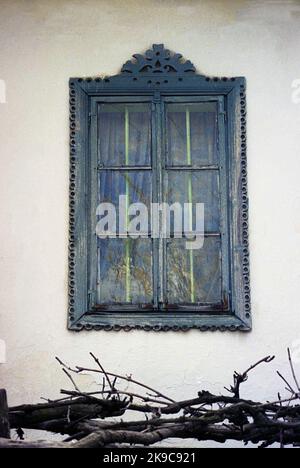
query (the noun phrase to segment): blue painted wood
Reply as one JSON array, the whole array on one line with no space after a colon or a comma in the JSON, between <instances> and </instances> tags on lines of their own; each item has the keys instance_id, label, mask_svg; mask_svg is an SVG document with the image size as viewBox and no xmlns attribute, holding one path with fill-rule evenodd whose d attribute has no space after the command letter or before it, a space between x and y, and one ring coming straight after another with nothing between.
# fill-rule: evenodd
<instances>
[{"instance_id":1,"label":"blue painted wood","mask_svg":"<svg viewBox=\"0 0 300 468\"><path fill-rule=\"evenodd\" d=\"M70 231L69 254L69 316L68 325L70 330L93 329L110 329L183 330L194 328L201 330L237 330L246 331L251 329L250 285L249 274L247 172L246 163L246 132L245 79L241 77L233 78L212 78L196 73L193 65L188 61L184 61L180 54L174 54L164 49L163 45L156 45L144 55L135 55L133 61L126 62L119 74L111 77L77 78L70 78ZM222 102L219 114L219 137L220 153L228 176L226 186L222 186L222 206L228 210L223 222L228 227L223 258L228 254L228 267L225 273L229 299L226 311L193 310L188 306L164 312L137 310L131 307L109 311L92 310L91 306L95 303L95 258L93 254L95 247L92 213L96 202L94 190L95 182L93 174L97 161L95 137L97 124L96 109L97 102L126 101L151 101L153 106L153 124L160 128L163 111L162 99L167 100L175 97L179 100L200 100L213 99ZM157 128L152 136L158 166L163 162L162 142L165 137L157 133ZM161 291L160 300L164 300L162 293L162 282L155 278L155 288ZM156 258L155 276L164 277ZM161 186L162 171L157 171L157 184ZM154 245L160 243L153 240ZM164 255L162 245L160 251Z\"/></svg>"},{"instance_id":2,"label":"blue painted wood","mask_svg":"<svg viewBox=\"0 0 300 468\"><path fill-rule=\"evenodd\" d=\"M69 323L69 327L73 327L81 318L88 309L88 275L87 262L88 240L88 222L87 215L88 211L87 182L89 150L88 145L89 119L88 121L89 103L88 96L78 83L70 81L70 171L69 194Z\"/></svg>"}]
</instances>

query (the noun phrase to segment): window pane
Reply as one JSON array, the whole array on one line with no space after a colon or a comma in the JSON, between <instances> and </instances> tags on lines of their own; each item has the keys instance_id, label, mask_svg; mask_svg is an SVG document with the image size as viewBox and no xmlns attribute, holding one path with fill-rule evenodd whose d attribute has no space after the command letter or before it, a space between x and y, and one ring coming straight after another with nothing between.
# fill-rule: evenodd
<instances>
[{"instance_id":1,"label":"window pane","mask_svg":"<svg viewBox=\"0 0 300 468\"><path fill-rule=\"evenodd\" d=\"M183 209L184 203L204 203L204 227L206 232L219 232L220 217L219 210L219 177L218 172L214 170L196 171L181 171L173 170L167 172L167 186L165 200L170 204L178 201L182 206L182 211Z\"/></svg>"},{"instance_id":2,"label":"window pane","mask_svg":"<svg viewBox=\"0 0 300 468\"><path fill-rule=\"evenodd\" d=\"M115 171L105 170L99 171L99 193L100 195L99 202L110 202L116 207L117 225L118 228L119 208L119 196L124 195L127 199L127 204L128 206L133 203L142 203L147 206L149 216L148 225L150 228L150 205L152 198L152 185L151 180L152 176L152 172L147 170L135 171L128 172L113 170ZM129 216L128 222L135 216Z\"/></svg>"},{"instance_id":3,"label":"window pane","mask_svg":"<svg viewBox=\"0 0 300 468\"><path fill-rule=\"evenodd\" d=\"M167 298L169 304L202 302L203 303L216 303L221 302L221 243L219 238L205 238L203 247L199 249L191 250L186 249L186 239L173 239L168 241L167 246Z\"/></svg>"},{"instance_id":4,"label":"window pane","mask_svg":"<svg viewBox=\"0 0 300 468\"><path fill-rule=\"evenodd\" d=\"M130 303L137 304L141 303L148 304L152 303L153 296L152 277L152 239L128 239L98 239L98 267L99 295L98 299L99 303L113 304L116 303Z\"/></svg>"},{"instance_id":5,"label":"window pane","mask_svg":"<svg viewBox=\"0 0 300 468\"><path fill-rule=\"evenodd\" d=\"M132 166L151 165L151 114L149 104L99 104L99 142L100 164L104 166L121 166L128 165Z\"/></svg>"},{"instance_id":6,"label":"window pane","mask_svg":"<svg viewBox=\"0 0 300 468\"><path fill-rule=\"evenodd\" d=\"M218 164L217 143L217 106L215 102L205 102L194 104L171 104L167 105L167 133L168 155L168 165L190 165L196 167L205 164Z\"/></svg>"}]
</instances>

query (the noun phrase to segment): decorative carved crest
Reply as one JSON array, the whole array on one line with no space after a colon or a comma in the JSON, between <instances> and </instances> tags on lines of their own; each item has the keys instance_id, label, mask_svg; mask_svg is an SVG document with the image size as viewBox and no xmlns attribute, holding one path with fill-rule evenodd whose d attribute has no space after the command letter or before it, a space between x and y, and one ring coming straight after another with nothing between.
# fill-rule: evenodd
<instances>
[{"instance_id":1,"label":"decorative carved crest","mask_svg":"<svg viewBox=\"0 0 300 468\"><path fill-rule=\"evenodd\" d=\"M135 54L133 56L135 60L127 61L123 66L121 70L122 73L131 73L135 74L140 73L194 73L195 69L194 65L188 60L186 61L182 60L182 55L178 53L172 53L167 49L165 49L163 44L153 44L152 48L146 51L145 55Z\"/></svg>"}]
</instances>

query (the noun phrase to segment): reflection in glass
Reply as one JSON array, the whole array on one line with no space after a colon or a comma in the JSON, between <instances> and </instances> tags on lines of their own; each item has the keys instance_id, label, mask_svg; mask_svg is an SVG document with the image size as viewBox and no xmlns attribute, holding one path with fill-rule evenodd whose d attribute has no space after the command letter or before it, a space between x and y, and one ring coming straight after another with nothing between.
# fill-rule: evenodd
<instances>
[{"instance_id":1,"label":"reflection in glass","mask_svg":"<svg viewBox=\"0 0 300 468\"><path fill-rule=\"evenodd\" d=\"M149 104L99 104L99 126L98 124L100 164L103 166L122 166L126 165L133 166L143 166L151 164L151 114Z\"/></svg>"},{"instance_id":2,"label":"reflection in glass","mask_svg":"<svg viewBox=\"0 0 300 468\"><path fill-rule=\"evenodd\" d=\"M190 202L194 203L204 203L204 210L205 232L218 232L220 223L219 204L219 179L218 172L213 170L199 171L181 171L174 170L168 171L167 178L167 187L165 195L165 200L171 204L175 202L178 202L182 204Z\"/></svg>"},{"instance_id":3,"label":"reflection in glass","mask_svg":"<svg viewBox=\"0 0 300 468\"><path fill-rule=\"evenodd\" d=\"M99 202L108 202L113 203L116 209L117 219L118 222L119 214L119 195L126 195L127 205L128 206L133 203L142 203L146 205L149 213L150 213L150 206L152 195L151 177L152 175L150 171L117 171L103 170L99 172ZM129 216L126 221L130 221ZM150 215L149 217L149 224L150 222Z\"/></svg>"},{"instance_id":4,"label":"reflection in glass","mask_svg":"<svg viewBox=\"0 0 300 468\"><path fill-rule=\"evenodd\" d=\"M215 102L206 103L184 104L167 104L167 136L168 158L168 164L174 166L181 165L185 166L187 163L187 141L190 140L190 161L187 164L195 167L202 165L214 164L218 164L217 143L217 106ZM189 113L189 127L186 126L187 112Z\"/></svg>"},{"instance_id":5,"label":"reflection in glass","mask_svg":"<svg viewBox=\"0 0 300 468\"><path fill-rule=\"evenodd\" d=\"M99 283L98 292L99 296L98 299L99 303L111 304L125 302L136 304L142 303L147 304L152 303L152 239L128 239L98 239L98 279ZM127 245L129 250L130 288L129 297L126 285L127 265L126 255Z\"/></svg>"},{"instance_id":6,"label":"reflection in glass","mask_svg":"<svg viewBox=\"0 0 300 468\"><path fill-rule=\"evenodd\" d=\"M168 292L167 297L169 304L197 302L206 303L221 302L221 265L220 242L218 238L207 237L204 241L204 245L201 249L193 250L193 275L194 301L191 301L191 290L190 259L190 250L186 249L186 239L173 239L168 241L167 248L167 288Z\"/></svg>"}]
</instances>

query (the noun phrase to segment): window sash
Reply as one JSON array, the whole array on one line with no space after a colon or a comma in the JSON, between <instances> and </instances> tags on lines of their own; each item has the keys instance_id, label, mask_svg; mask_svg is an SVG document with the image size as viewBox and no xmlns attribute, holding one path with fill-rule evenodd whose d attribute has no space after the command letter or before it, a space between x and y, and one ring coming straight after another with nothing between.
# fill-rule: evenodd
<instances>
[{"instance_id":1,"label":"window sash","mask_svg":"<svg viewBox=\"0 0 300 468\"><path fill-rule=\"evenodd\" d=\"M159 102L153 102L152 97L138 96L129 97L104 97L91 99L91 120L89 140L90 144L90 155L89 180L87 198L89 202L89 215L91 230L89 241L87 264L89 275L88 280L89 302L89 309L98 310L137 311L146 309L150 311L178 309L200 312L210 311L214 313L223 312L228 309L230 288L229 281L229 244L228 221L228 183L227 176L228 170L225 151L225 125L223 117L224 109L224 99L220 96L190 96L162 97ZM167 239L152 239L153 265L153 304L137 304L124 303L114 304L97 304L97 239L95 233L97 197L98 190L97 173L104 170L121 171L137 171L141 170L152 171L152 187L153 201L162 203L164 195L164 186L167 173L178 169L193 172L210 170L219 172L220 182L220 232L206 232L205 236L221 237L222 300L218 303L200 303L188 302L181 304L168 304L166 295L167 287L166 267L167 261ZM152 112L151 119L151 154L152 162L151 166L128 166L124 167L112 166L103 167L99 162L98 145L98 104L104 102L126 103L141 102L150 103ZM166 118L166 106L170 103L197 103L211 101L216 102L218 119L217 127L219 159L219 164L204 164L196 167L186 166L170 166L167 161L166 134L167 123Z\"/></svg>"},{"instance_id":2,"label":"window sash","mask_svg":"<svg viewBox=\"0 0 300 468\"><path fill-rule=\"evenodd\" d=\"M164 268L162 280L162 290L164 291L163 304L163 308L167 309L186 310L197 312L208 310L222 310L223 312L229 308L229 293L230 287L229 283L230 279L229 272L229 240L228 217L228 173L225 146L224 98L221 96L167 96L162 98L161 107L160 111L162 116L163 123L162 127L164 131L163 137L164 147L162 163L162 170L164 191L166 191L167 179L167 174L177 170L193 173L204 171L215 171L219 172L220 219L220 230L217 232L205 232L205 237L212 236L221 237L221 257L220 255L221 267L222 297L220 303L204 304L192 302L178 303L173 305L168 303L166 295L168 287L167 275L166 268ZM195 104L204 102L216 102L217 106L217 150L219 157L218 164L200 164L196 166L189 164L177 166L170 165L168 151L167 124L167 108L168 104L176 105L177 104ZM167 249L168 239L163 239L160 246L165 266L167 263Z\"/></svg>"}]
</instances>

